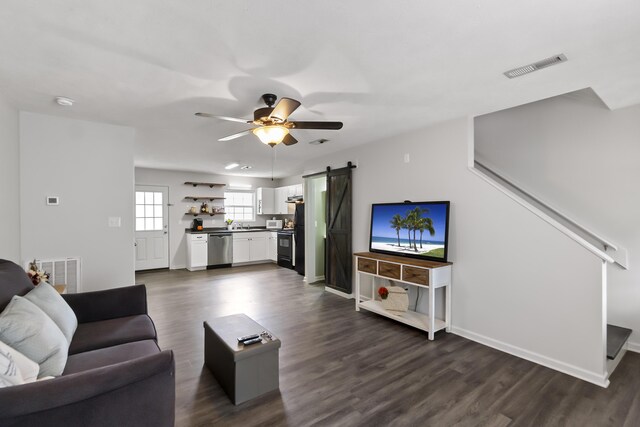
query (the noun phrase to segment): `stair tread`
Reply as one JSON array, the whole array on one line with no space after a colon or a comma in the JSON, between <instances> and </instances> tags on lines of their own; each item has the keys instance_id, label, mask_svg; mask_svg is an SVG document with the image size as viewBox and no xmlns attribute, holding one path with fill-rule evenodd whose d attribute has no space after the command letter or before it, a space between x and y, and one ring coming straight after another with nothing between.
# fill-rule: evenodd
<instances>
[{"instance_id":1,"label":"stair tread","mask_svg":"<svg viewBox=\"0 0 640 427\"><path fill-rule=\"evenodd\" d=\"M621 327L607 324L607 358L613 360L619 353L629 337L633 331L630 329Z\"/></svg>"}]
</instances>

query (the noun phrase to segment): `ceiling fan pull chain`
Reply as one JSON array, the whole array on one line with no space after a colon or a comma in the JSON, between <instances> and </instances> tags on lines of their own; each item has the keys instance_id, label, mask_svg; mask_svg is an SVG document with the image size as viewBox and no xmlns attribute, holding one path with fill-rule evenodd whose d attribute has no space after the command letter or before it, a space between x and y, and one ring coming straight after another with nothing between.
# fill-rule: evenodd
<instances>
[{"instance_id":1,"label":"ceiling fan pull chain","mask_svg":"<svg viewBox=\"0 0 640 427\"><path fill-rule=\"evenodd\" d=\"M276 152L275 147L273 147L273 151L272 166L272 171L271 181L275 180L274 179L274 166L276 159Z\"/></svg>"}]
</instances>

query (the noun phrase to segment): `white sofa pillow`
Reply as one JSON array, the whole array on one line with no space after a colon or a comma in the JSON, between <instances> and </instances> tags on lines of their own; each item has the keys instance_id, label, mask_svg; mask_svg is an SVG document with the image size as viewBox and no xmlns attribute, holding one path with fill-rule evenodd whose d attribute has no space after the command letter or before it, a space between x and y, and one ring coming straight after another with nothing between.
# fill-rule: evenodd
<instances>
[{"instance_id":1,"label":"white sofa pillow","mask_svg":"<svg viewBox=\"0 0 640 427\"><path fill-rule=\"evenodd\" d=\"M24 298L30 301L37 306L49 316L59 328L66 338L69 345L78 326L77 317L69 305L55 289L53 286L46 282L42 282L37 286L26 294Z\"/></svg>"},{"instance_id":2,"label":"white sofa pillow","mask_svg":"<svg viewBox=\"0 0 640 427\"><path fill-rule=\"evenodd\" d=\"M15 385L36 381L39 370L39 365L6 344L0 341L0 387Z\"/></svg>"},{"instance_id":3,"label":"white sofa pillow","mask_svg":"<svg viewBox=\"0 0 640 427\"><path fill-rule=\"evenodd\" d=\"M0 340L17 350L40 366L39 376L57 376L61 375L66 364L69 344L59 328L43 311L30 301L22 297L14 296L0 316Z\"/></svg>"}]
</instances>

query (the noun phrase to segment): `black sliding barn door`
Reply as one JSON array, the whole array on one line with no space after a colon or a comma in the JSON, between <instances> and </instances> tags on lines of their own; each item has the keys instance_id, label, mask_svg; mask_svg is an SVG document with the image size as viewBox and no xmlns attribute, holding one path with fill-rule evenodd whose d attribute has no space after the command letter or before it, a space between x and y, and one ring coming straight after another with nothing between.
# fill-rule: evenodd
<instances>
[{"instance_id":1,"label":"black sliding barn door","mask_svg":"<svg viewBox=\"0 0 640 427\"><path fill-rule=\"evenodd\" d=\"M350 294L352 290L352 227L351 164L350 167L327 171L327 184L326 207L327 211L326 220L327 231L326 236L326 255L325 278L326 285L337 290Z\"/></svg>"}]
</instances>

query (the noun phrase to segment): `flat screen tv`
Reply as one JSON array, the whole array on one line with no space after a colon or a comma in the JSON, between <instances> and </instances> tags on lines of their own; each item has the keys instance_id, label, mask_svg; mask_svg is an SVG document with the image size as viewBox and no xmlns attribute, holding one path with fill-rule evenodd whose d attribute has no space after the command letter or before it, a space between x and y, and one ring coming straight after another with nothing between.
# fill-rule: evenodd
<instances>
[{"instance_id":1,"label":"flat screen tv","mask_svg":"<svg viewBox=\"0 0 640 427\"><path fill-rule=\"evenodd\" d=\"M387 254L430 260L446 262L448 251L448 228L450 203L446 201L438 201L434 202L415 202L372 204L370 242L370 251Z\"/></svg>"}]
</instances>

